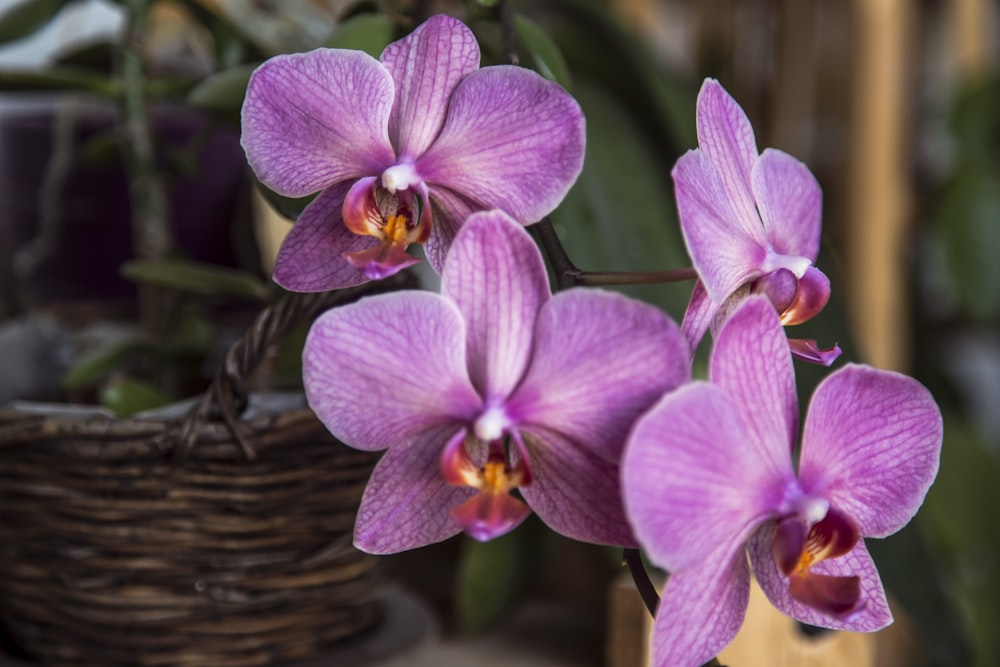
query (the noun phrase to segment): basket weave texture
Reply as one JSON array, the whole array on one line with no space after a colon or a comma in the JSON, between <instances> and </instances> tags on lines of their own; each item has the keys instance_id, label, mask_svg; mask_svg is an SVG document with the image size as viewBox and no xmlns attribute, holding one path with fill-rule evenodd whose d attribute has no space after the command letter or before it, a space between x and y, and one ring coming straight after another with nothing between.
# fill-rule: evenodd
<instances>
[{"instance_id":1,"label":"basket weave texture","mask_svg":"<svg viewBox=\"0 0 1000 667\"><path fill-rule=\"evenodd\" d=\"M250 667L291 664L314 657L374 626L378 619L374 559L352 548L354 517L375 458L337 443L307 408L239 420L247 400L241 380L260 358L267 343L323 300L292 297L294 309L281 302L277 311L266 310L255 326L231 351L212 388L186 417L177 420L125 419L32 414L21 411L0 411L0 612L13 638L43 665L111 667L159 666Z\"/></svg>"}]
</instances>

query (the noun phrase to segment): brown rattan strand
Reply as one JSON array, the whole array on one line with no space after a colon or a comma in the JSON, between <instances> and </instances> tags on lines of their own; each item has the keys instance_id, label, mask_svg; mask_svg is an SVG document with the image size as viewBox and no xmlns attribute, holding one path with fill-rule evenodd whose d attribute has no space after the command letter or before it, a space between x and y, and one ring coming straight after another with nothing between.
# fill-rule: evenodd
<instances>
[{"instance_id":1,"label":"brown rattan strand","mask_svg":"<svg viewBox=\"0 0 1000 667\"><path fill-rule=\"evenodd\" d=\"M183 420L117 419L103 416L75 417L0 409L0 613L13 638L42 664L61 667L271 667L314 658L341 642L363 633L379 620L375 559L352 548L353 520L376 455L352 450L335 440L310 411L302 409L236 421L245 400L244 379L274 337L332 300L327 296L305 295L266 310L245 338L234 346L214 386ZM359 291L331 299L357 298Z\"/></svg>"}]
</instances>

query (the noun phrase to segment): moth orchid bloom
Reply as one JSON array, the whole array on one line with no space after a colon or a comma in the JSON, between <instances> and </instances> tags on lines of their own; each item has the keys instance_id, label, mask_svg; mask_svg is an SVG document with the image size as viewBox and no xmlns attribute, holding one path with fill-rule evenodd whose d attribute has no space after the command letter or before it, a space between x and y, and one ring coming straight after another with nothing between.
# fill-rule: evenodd
<instances>
[{"instance_id":1,"label":"moth orchid bloom","mask_svg":"<svg viewBox=\"0 0 1000 667\"><path fill-rule=\"evenodd\" d=\"M720 321L748 292L767 295L786 326L807 321L824 308L831 289L827 277L813 265L819 250L821 227L821 189L807 166L784 152L769 148L759 155L753 130L744 111L716 80L706 79L698 96L696 116L699 146L680 158L672 171L680 222L687 249L699 276L681 326L694 351L707 329ZM813 340L789 340L793 353L802 359L829 366L841 354L838 346L822 350Z\"/></svg>"},{"instance_id":2,"label":"moth orchid bloom","mask_svg":"<svg viewBox=\"0 0 1000 667\"><path fill-rule=\"evenodd\" d=\"M710 382L695 381L667 395L637 422L626 447L622 466L626 508L636 534L651 559L671 573L654 621L652 652L655 667L702 665L733 639L741 625L750 594L748 561L763 591L780 611L807 624L853 631L876 631L892 622L879 576L861 537L885 537L901 529L916 512L937 472L943 433L941 415L928 390L908 376L851 364L829 375L815 390L805 421L798 469L792 464L798 413L791 355L775 309L763 296L751 296L736 310L717 336L710 360Z\"/></svg>"},{"instance_id":3,"label":"moth orchid bloom","mask_svg":"<svg viewBox=\"0 0 1000 667\"><path fill-rule=\"evenodd\" d=\"M309 404L333 434L353 448L386 451L370 478L357 516L355 545L371 553L392 553L443 540L463 530L481 541L512 530L533 510L555 531L579 540L616 545L635 544L623 511L619 481L619 459L631 423L664 393L690 377L685 343L677 325L658 309L611 292L577 287L551 297L545 265L527 231L501 211L474 213L457 234L443 270L441 295L415 291L381 294L327 312L317 320L307 338L304 353L304 381Z\"/></svg>"},{"instance_id":4,"label":"moth orchid bloom","mask_svg":"<svg viewBox=\"0 0 1000 667\"><path fill-rule=\"evenodd\" d=\"M426 242L427 259L439 273L456 230L472 211L501 208L522 224L534 223L556 208L581 171L585 144L584 119L577 103L562 88L527 69L511 66L479 68L480 52L472 32L458 20L441 14L426 21L406 37L389 45L378 60L360 51L331 49L276 56L263 63L251 76L242 112L242 142L250 165L262 183L282 196L299 197L319 193L300 215L278 252L273 279L288 290L307 292L331 290L386 277L418 261L404 251L410 244Z\"/></svg>"}]
</instances>

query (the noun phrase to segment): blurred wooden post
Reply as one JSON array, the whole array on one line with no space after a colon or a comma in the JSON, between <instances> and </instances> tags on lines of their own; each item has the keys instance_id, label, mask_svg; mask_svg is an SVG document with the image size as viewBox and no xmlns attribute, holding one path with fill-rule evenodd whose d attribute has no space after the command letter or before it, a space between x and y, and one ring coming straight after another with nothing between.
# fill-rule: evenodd
<instances>
[{"instance_id":1,"label":"blurred wooden post","mask_svg":"<svg viewBox=\"0 0 1000 667\"><path fill-rule=\"evenodd\" d=\"M854 0L857 54L854 63L853 111L848 171L849 175L848 266L849 289L848 310L853 328L857 333L860 360L885 369L905 370L909 354L906 269L907 225L910 209L910 154L906 141L909 131L908 43L915 4L908 0Z\"/></svg>"},{"instance_id":2,"label":"blurred wooden post","mask_svg":"<svg viewBox=\"0 0 1000 667\"><path fill-rule=\"evenodd\" d=\"M990 67L990 47L989 43L990 17L989 0L953 0L951 4L953 32L952 38L955 50L956 70L961 81L973 80L983 75Z\"/></svg>"},{"instance_id":3,"label":"blurred wooden post","mask_svg":"<svg viewBox=\"0 0 1000 667\"><path fill-rule=\"evenodd\" d=\"M895 624L878 633L872 634L830 631L814 637L808 637L798 629L796 622L775 609L754 581L745 621L735 639L719 655L721 664L733 667L906 667L919 663L912 626L897 613ZM650 666L649 643L653 624L629 576L624 574L612 583L609 593L609 618L606 667L646 667Z\"/></svg>"}]
</instances>

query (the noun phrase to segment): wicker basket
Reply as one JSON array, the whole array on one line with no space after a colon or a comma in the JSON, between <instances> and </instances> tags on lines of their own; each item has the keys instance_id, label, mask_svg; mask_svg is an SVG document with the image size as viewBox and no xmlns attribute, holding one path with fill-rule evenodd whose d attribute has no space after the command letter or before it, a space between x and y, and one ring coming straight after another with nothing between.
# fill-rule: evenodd
<instances>
[{"instance_id":1,"label":"wicker basket","mask_svg":"<svg viewBox=\"0 0 1000 667\"><path fill-rule=\"evenodd\" d=\"M374 458L337 443L304 405L290 411L239 414L257 402L242 392L243 378L256 365L268 343L303 316L328 304L329 296L297 296L265 311L245 338L233 347L212 388L187 415L176 419L126 419L6 410L0 413L0 610L12 636L28 653L46 665L242 667L289 664L314 657L374 626L378 619L373 559L351 547L354 518Z\"/></svg>"}]
</instances>

